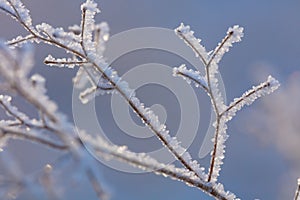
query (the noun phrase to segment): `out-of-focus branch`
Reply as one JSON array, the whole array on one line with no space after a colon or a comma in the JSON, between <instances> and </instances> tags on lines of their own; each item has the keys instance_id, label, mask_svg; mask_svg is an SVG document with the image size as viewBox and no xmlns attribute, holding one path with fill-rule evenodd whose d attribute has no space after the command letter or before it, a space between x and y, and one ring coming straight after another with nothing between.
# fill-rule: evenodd
<instances>
[{"instance_id":1,"label":"out-of-focus branch","mask_svg":"<svg viewBox=\"0 0 300 200\"><path fill-rule=\"evenodd\" d=\"M294 200L299 200L300 198L300 177L297 182L297 188L295 194Z\"/></svg>"}]
</instances>

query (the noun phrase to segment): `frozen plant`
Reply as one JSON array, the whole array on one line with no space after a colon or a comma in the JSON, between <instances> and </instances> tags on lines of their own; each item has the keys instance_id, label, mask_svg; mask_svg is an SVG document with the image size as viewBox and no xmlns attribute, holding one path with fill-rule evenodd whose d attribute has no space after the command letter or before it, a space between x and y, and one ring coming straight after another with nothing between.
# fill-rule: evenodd
<instances>
[{"instance_id":1,"label":"frozen plant","mask_svg":"<svg viewBox=\"0 0 300 200\"><path fill-rule=\"evenodd\" d=\"M193 82L205 90L209 97L217 119L214 124L215 132L213 140L214 147L211 153L210 167L206 170L181 146L179 141L169 133L166 125L160 123L153 111L141 102L129 86L105 60L103 56L106 42L109 38L109 29L106 23L95 24L94 16L100 12L94 0L88 0L81 5L81 24L71 26L68 30L53 27L45 23L33 25L29 12L20 0L0 0L0 9L13 18L24 27L28 34L0 44L0 69L1 79L8 92L13 92L33 106L38 114L38 118L32 118L13 105L11 96L5 95L0 95L0 104L10 119L3 119L0 124L0 135L1 147L5 152L5 141L9 139L20 139L38 143L65 153L68 157L62 159L61 163L53 165L49 164L41 172L30 178L23 177L17 164L11 156L0 163L8 170L9 177L4 177L5 181L0 186L3 192L1 194L4 199L20 195L22 190L29 189L37 199L47 196L51 199L60 197L61 192L55 187L59 187L57 181L64 173L60 171L66 170L72 166L74 180L78 174L83 174L90 182L93 189L101 200L109 198L104 187L93 157L85 149L83 144L88 145L96 155L125 162L135 167L184 182L189 186L196 187L216 199L229 200L238 199L234 193L225 190L223 185L217 181L223 161L225 150L225 142L228 137L226 131L228 122L235 116L237 111L246 105L250 105L256 99L272 92L279 87L278 81L271 76L264 82L246 92L240 97L233 100L229 105L225 105L224 98L219 91L218 78L218 63L233 44L240 41L243 36L243 28L235 26L229 29L225 37L210 54L200 43L200 39L195 38L189 26L181 25L174 31L187 45L191 47L205 66L205 75L189 70L183 65L173 70L174 76L181 76L189 82ZM136 153L128 150L126 146L120 146L109 144L104 138L98 137L94 138L82 130L77 130L75 126L66 120L65 116L60 113L55 103L46 95L45 80L41 75L28 76L33 64L33 57L30 43L45 43L65 50L71 56L67 58L54 58L51 54L45 58L45 65L72 68L77 67L78 71L73 80L75 87L82 89L80 96L82 103L87 103L98 94L109 94L115 92L121 95L135 113L177 160L182 164L182 169L170 164L166 164L159 162L145 153Z\"/></svg>"}]
</instances>

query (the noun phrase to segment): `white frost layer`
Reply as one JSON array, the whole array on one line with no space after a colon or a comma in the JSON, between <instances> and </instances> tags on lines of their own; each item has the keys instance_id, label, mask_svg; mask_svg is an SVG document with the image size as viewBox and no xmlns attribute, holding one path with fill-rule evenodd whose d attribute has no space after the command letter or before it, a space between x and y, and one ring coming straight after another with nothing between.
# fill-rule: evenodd
<instances>
[{"instance_id":1,"label":"white frost layer","mask_svg":"<svg viewBox=\"0 0 300 200\"><path fill-rule=\"evenodd\" d=\"M61 44L69 48L70 49L83 53L82 50L80 43L80 36L77 35L72 32L66 32L62 29L64 28L55 28L50 25L46 23L42 23L35 26L38 32L44 35L50 39L56 41ZM67 50L66 48L67 52L69 52L68 48ZM48 43L51 45L52 45L52 43Z\"/></svg>"},{"instance_id":2,"label":"white frost layer","mask_svg":"<svg viewBox=\"0 0 300 200\"><path fill-rule=\"evenodd\" d=\"M182 64L181 66L177 68L173 68L173 76L180 76L190 84L192 81L194 82L196 87L202 86L203 88L207 89L208 87L207 80L206 82L205 77L202 76L199 71L195 71L191 69L187 69L185 64Z\"/></svg>"},{"instance_id":3,"label":"white frost layer","mask_svg":"<svg viewBox=\"0 0 300 200\"><path fill-rule=\"evenodd\" d=\"M51 55L48 55L44 60L45 63L49 66L65 67L73 69L76 65L82 65L82 62L76 58L55 58Z\"/></svg>"},{"instance_id":4,"label":"white frost layer","mask_svg":"<svg viewBox=\"0 0 300 200\"><path fill-rule=\"evenodd\" d=\"M214 144L217 143L215 152L214 159L213 171L211 177L211 181L212 183L216 183L217 181L217 179L221 170L221 165L223 164L223 160L225 157L225 143L229 136L226 134L227 126L225 120L221 119L218 125L218 133L217 138L213 138L212 141ZM214 122L214 127L217 128L217 124L215 123ZM211 153L212 157L213 155L214 149ZM217 142L214 140L217 139Z\"/></svg>"},{"instance_id":5,"label":"white frost layer","mask_svg":"<svg viewBox=\"0 0 300 200\"><path fill-rule=\"evenodd\" d=\"M175 29L175 33L182 39L183 39L186 44L192 48L195 53L196 57L200 57L203 62L206 63L209 57L205 47L200 44L201 40L196 38L194 35L194 32L190 30L190 26L185 26L182 22L181 25L179 27Z\"/></svg>"},{"instance_id":6,"label":"white frost layer","mask_svg":"<svg viewBox=\"0 0 300 200\"><path fill-rule=\"evenodd\" d=\"M100 12L100 11L97 7L97 3L96 3L92 0L87 0L86 2L81 5L82 15L81 29L83 30L81 35L83 42L82 40L82 44L84 45L84 47L87 54L89 51L97 52L96 51L95 43L93 41L93 34L95 23L95 19L94 21L95 14Z\"/></svg>"},{"instance_id":7,"label":"white frost layer","mask_svg":"<svg viewBox=\"0 0 300 200\"><path fill-rule=\"evenodd\" d=\"M16 20L20 20L22 22L28 27L32 28L32 21L29 10L26 8L20 0L11 0L10 3L8 1L4 0L0 0L0 8L1 8L9 13L14 16Z\"/></svg>"},{"instance_id":8,"label":"white frost layer","mask_svg":"<svg viewBox=\"0 0 300 200\"><path fill-rule=\"evenodd\" d=\"M230 47L235 43L240 42L244 34L243 32L243 28L237 25L234 26L229 28L225 37L218 45L212 54L211 60L213 56L213 58L216 63L219 63L225 53L228 52Z\"/></svg>"},{"instance_id":9,"label":"white frost layer","mask_svg":"<svg viewBox=\"0 0 300 200\"><path fill-rule=\"evenodd\" d=\"M236 114L236 112L243 108L245 105L249 105L253 103L254 101L260 97L264 96L273 92L277 89L279 88L280 84L278 81L271 76L269 76L267 80L257 86L253 86L252 89L251 89L246 92L240 97L233 100L228 107L226 113L225 111L224 116L226 120L227 121L231 120Z\"/></svg>"},{"instance_id":10,"label":"white frost layer","mask_svg":"<svg viewBox=\"0 0 300 200\"><path fill-rule=\"evenodd\" d=\"M169 133L169 130L167 130L165 125L160 123L157 116L154 113L150 108L145 107L143 103L140 103L139 99L135 97L131 97L131 100L136 108L138 109L138 115L142 114L143 118L143 122L153 130L160 139L165 146L179 159L178 156L180 157L181 161L188 165L197 175L197 176L203 180L206 180L207 178L206 174L204 172L204 168L200 166L200 165L197 161L192 159L191 155L187 152L185 148L182 147L176 137L171 137Z\"/></svg>"}]
</instances>

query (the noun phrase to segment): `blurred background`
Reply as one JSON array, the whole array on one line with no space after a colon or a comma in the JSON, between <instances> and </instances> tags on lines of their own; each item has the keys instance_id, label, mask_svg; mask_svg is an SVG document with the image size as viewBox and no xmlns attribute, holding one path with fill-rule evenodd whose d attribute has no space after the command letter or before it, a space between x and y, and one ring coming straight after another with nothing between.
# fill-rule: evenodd
<instances>
[{"instance_id":1,"label":"blurred background","mask_svg":"<svg viewBox=\"0 0 300 200\"><path fill-rule=\"evenodd\" d=\"M295 0L287 1L232 1L220 2L192 0L188 1L130 0L96 0L102 12L96 17L96 21L105 21L109 24L111 35L135 28L146 27L158 27L174 29L182 22L189 24L197 37L202 39L202 44L208 49L213 49L225 35L228 27L237 24L245 28L245 38L225 55L220 64L220 69L226 89L227 101L239 96L249 88L265 80L269 74L279 79L282 85L278 91L257 101L250 107L239 112L237 118L230 122L228 132L230 137L227 143L226 156L219 180L225 187L243 199L292 199L296 188L296 181L300 174L300 127L299 123L300 111L300 11L300 1ZM130 199L212 199L196 189L189 187L182 183L148 173L128 173L117 171L99 163L99 168L102 172L104 181L109 189L113 200ZM63 51L44 45L36 45L36 62L34 72L39 73L47 78L48 95L58 104L61 111L72 121L72 77L76 74L76 70L47 67L43 63L43 59L49 54L59 57L65 55ZM24 4L30 9L34 24L46 22L56 27L67 27L80 22L80 5L84 1L74 0L23 0ZM96 98L96 108L100 123L110 140L118 144L126 144L131 149L138 152L145 152L159 148L160 144L154 136L145 139L130 137L121 130L114 121L110 105L111 96L101 96ZM54 162L62 154L37 145L20 141L12 141L6 147L16 158L25 174L29 176L48 163ZM175 96L167 88L156 85L146 85L137 89L137 94L147 105L162 104L165 110L158 109L158 114L162 115L172 133L177 130L181 112ZM149 63L161 63L172 67L187 62L174 54L153 49L146 49L129 53L114 61L113 66L122 74L139 65ZM204 166L208 166L209 158L198 158L199 149L207 129L210 116L209 99L201 90L194 88L197 94L201 118L197 135L189 149L194 158L198 159ZM25 33L21 26L1 12L0 17L0 39L8 39ZM95 193L83 182L78 185L71 185L65 189L65 199L96 199ZM18 199L30 199L30 194L25 194ZM131 113L132 118L139 124L133 113Z\"/></svg>"}]
</instances>

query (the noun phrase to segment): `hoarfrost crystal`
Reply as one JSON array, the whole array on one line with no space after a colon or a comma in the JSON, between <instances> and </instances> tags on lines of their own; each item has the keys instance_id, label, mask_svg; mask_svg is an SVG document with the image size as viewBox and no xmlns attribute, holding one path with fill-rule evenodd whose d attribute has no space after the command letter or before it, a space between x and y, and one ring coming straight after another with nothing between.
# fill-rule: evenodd
<instances>
[{"instance_id":1,"label":"hoarfrost crystal","mask_svg":"<svg viewBox=\"0 0 300 200\"><path fill-rule=\"evenodd\" d=\"M182 22L181 25L177 28L175 29L175 33L182 39L183 39L186 44L192 48L195 53L196 57L200 57L200 59L204 62L202 63L206 63L208 59L208 54L205 48L205 47L200 44L201 40L196 38L195 39L194 32L190 30L190 26L185 26Z\"/></svg>"}]
</instances>

